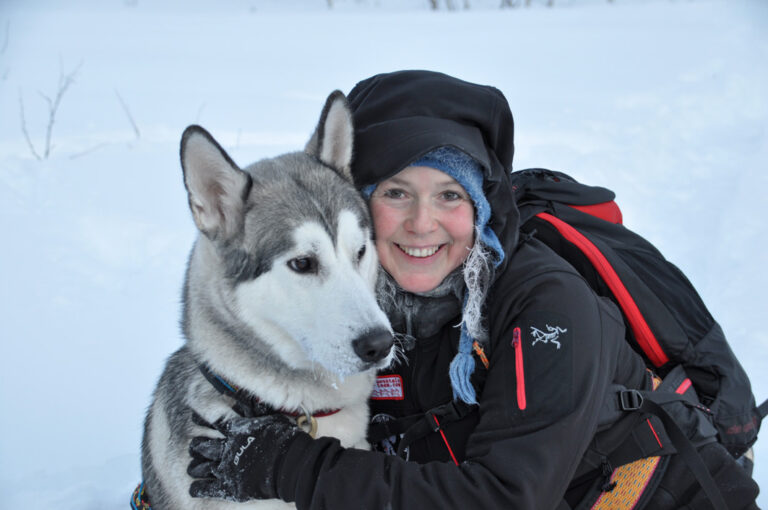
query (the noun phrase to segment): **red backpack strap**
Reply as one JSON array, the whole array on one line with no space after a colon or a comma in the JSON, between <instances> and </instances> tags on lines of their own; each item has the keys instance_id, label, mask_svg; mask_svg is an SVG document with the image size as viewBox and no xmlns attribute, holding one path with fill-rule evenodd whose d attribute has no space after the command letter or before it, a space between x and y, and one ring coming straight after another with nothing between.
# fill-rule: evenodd
<instances>
[{"instance_id":1,"label":"red backpack strap","mask_svg":"<svg viewBox=\"0 0 768 510\"><path fill-rule=\"evenodd\" d=\"M637 305L612 266L600 250L588 239L569 224L550 214L541 212L535 215L554 226L563 237L577 247L586 256L610 289L628 321L631 329L638 344L649 359L656 367L660 367L667 363L669 359L645 320Z\"/></svg>"}]
</instances>

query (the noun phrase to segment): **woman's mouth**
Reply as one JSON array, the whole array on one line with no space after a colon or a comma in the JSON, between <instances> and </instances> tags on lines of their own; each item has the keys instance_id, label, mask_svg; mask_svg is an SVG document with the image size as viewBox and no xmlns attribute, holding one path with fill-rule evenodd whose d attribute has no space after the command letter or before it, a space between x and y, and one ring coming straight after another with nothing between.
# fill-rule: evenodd
<instances>
[{"instance_id":1,"label":"woman's mouth","mask_svg":"<svg viewBox=\"0 0 768 510\"><path fill-rule=\"evenodd\" d=\"M437 245L425 247L411 247L402 245L395 243L398 248L406 254L412 257L417 258L426 258L431 256L435 254L443 245Z\"/></svg>"}]
</instances>

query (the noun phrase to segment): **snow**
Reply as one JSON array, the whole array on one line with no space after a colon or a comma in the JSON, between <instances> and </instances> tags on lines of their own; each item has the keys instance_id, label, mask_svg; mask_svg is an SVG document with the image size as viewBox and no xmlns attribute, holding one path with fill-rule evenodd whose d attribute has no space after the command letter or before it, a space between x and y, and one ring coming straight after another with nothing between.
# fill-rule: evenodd
<instances>
[{"instance_id":1,"label":"snow","mask_svg":"<svg viewBox=\"0 0 768 510\"><path fill-rule=\"evenodd\" d=\"M240 164L302 147L312 130L326 95L336 87L347 92L357 81L378 72L424 67L500 88L509 99L517 122L515 168L541 166L568 172L582 181L615 189L628 226L645 235L688 275L725 331L750 376L757 400L768 399L768 333L764 327L768 206L760 191L768 188L768 3L756 0L557 0L551 9L534 0L532 7L499 10L497 0L472 0L472 10L432 12L419 0L338 0L331 11L322 0L167 0L163 2L74 0L68 2L5 0L0 4L0 231L4 233L0 255L0 408L0 484L5 488L0 508L124 509L140 475L139 456L144 412L166 357L182 343L178 325L180 290L187 254L196 232L188 210L178 159L178 142L184 126L198 122L210 130ZM60 77L77 69L75 80L62 99L53 130L51 156L41 162L33 157L19 127L22 100L28 133L39 152L43 149L48 114L42 94L54 97ZM756 447L756 480L768 488L768 442L763 438Z\"/></svg>"}]
</instances>

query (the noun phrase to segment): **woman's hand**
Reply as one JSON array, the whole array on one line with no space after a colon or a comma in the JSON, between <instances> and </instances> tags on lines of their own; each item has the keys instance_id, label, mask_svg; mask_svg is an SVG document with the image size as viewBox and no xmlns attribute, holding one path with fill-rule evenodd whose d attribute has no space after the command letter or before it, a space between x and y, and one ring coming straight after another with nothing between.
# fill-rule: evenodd
<instances>
[{"instance_id":1,"label":"woman's hand","mask_svg":"<svg viewBox=\"0 0 768 510\"><path fill-rule=\"evenodd\" d=\"M309 436L298 428L291 419L280 413L255 417L239 417L220 423L214 427L226 436L222 438L194 437L190 444L189 451L192 458L187 471L194 480L189 491L192 497L218 498L241 502L251 499L267 499L278 498L279 470L288 447L299 437L303 435L305 440L310 440Z\"/></svg>"}]
</instances>

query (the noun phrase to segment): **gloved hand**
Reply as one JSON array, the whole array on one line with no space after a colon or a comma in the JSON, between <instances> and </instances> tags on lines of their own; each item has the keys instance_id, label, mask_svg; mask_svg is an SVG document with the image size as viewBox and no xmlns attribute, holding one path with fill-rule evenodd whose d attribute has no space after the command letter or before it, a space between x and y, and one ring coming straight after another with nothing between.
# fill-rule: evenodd
<instances>
[{"instance_id":1,"label":"gloved hand","mask_svg":"<svg viewBox=\"0 0 768 510\"><path fill-rule=\"evenodd\" d=\"M238 417L214 425L226 438L194 437L188 447L192 460L188 467L188 474L196 479L190 486L190 495L194 497L220 498L241 502L251 499L267 499L278 498L279 473L284 456L291 444L299 438L311 442L309 435L299 429L291 419L280 413L256 417Z\"/></svg>"}]
</instances>

